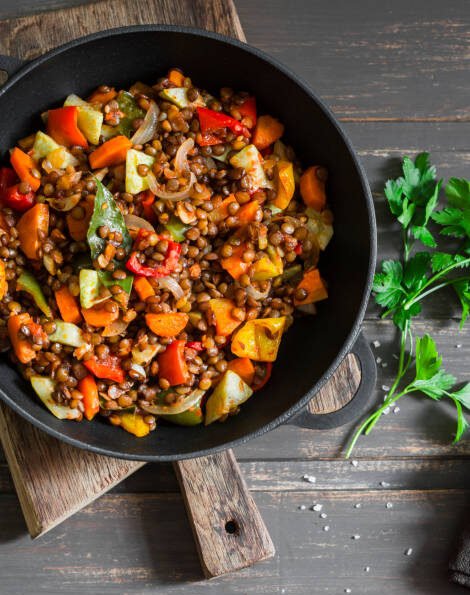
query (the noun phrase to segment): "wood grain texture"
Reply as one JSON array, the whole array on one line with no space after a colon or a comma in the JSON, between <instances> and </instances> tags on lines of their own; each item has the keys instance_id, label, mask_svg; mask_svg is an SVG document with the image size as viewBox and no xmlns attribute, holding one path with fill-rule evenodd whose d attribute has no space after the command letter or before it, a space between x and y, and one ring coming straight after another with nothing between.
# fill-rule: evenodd
<instances>
[{"instance_id":1,"label":"wood grain texture","mask_svg":"<svg viewBox=\"0 0 470 595\"><path fill-rule=\"evenodd\" d=\"M360 383L361 377L361 369L357 357L352 354L348 354L338 367L332 378L320 389L312 400L308 404L308 411L313 414L324 414L336 411L344 406L351 400L351 396L355 394Z\"/></svg>"},{"instance_id":2,"label":"wood grain texture","mask_svg":"<svg viewBox=\"0 0 470 595\"><path fill-rule=\"evenodd\" d=\"M244 35L234 6L231 0L216 1L206 0L160 0L156 3L145 0L105 0L100 2L76 6L70 9L0 21L0 52L27 59L33 58L58 45L77 37L106 29L125 25L159 23L164 24L175 24L199 27L244 39Z\"/></svg>"},{"instance_id":3,"label":"wood grain texture","mask_svg":"<svg viewBox=\"0 0 470 595\"><path fill-rule=\"evenodd\" d=\"M346 427L327 432L314 432L285 425L234 450L240 466L276 544L277 553L274 559L227 577L201 583L202 574L171 465L146 465L104 496L31 545L24 531L23 518L4 462L0 469L0 544L1 595L24 595L34 591L51 595L148 595L201 594L254 595L267 594L324 595L344 593L345 587L363 595L463 595L469 592L448 582L446 567L451 547L469 501L468 476L469 438L454 447L450 441L454 422L449 408L416 398L408 398L400 404L401 412L384 417L371 435L360 441L354 456L360 464L355 468L341 459L341 449L352 428ZM468 116L468 64L469 8L467 0L385 0L377 4L366 0L292 0L235 0L249 42L269 52L302 76L335 109L360 156L374 193L379 226L379 259L397 255L399 239L382 197L383 180L398 173L399 156L429 149L441 176L468 175L470 162L470 123L461 119ZM438 344L445 366L464 380L470 355L470 335L458 333L454 320L448 320L451 299L453 317L458 313L452 295L438 293L426 306L416 332L438 334ZM377 321L377 310L369 308L366 335L383 343L376 352L389 366L379 368L376 401L382 400L381 384L390 383L396 340L392 325ZM0 18L68 5L82 0L1 0ZM329 518L321 521L308 507L319 501ZM305 472L317 477L317 485L300 479ZM414 548L411 557L403 556L408 546ZM379 485L382 480L390 483L394 490ZM361 540L351 541L352 534L361 534ZM393 510L384 508L387 501L393 502ZM330 532L323 532L324 523L330 523Z\"/></svg>"},{"instance_id":4,"label":"wood grain texture","mask_svg":"<svg viewBox=\"0 0 470 595\"><path fill-rule=\"evenodd\" d=\"M463 121L468 122L470 118L468 98L470 93L469 8L467 0L452 0L444 4L441 0L381 0L380 4L367 0L335 0L327 1L295 0L287 6L285 0L259 0L253 3L246 0L238 0L237 6L247 37L256 46L267 51L292 68L312 85L341 119L348 121L427 122L431 123ZM382 138L375 144L380 147Z\"/></svg>"},{"instance_id":5,"label":"wood grain texture","mask_svg":"<svg viewBox=\"0 0 470 595\"><path fill-rule=\"evenodd\" d=\"M36 540L32 546L22 531L21 514L14 496L0 496L2 532L10 541L0 547L1 595L24 595L32 592L53 595L158 595L341 595L350 587L352 595L463 595L469 592L447 583L446 556L458 531L458 519L468 505L470 491L460 490L355 491L357 490L314 492L256 492L256 502L278 545L276 557L237 573L203 582L197 554L184 513L184 505L180 494L107 494L66 521L60 528ZM315 502L322 505L322 513L308 510ZM403 554L408 548L414 549L410 557ZM387 501L393 504L393 508L386 508Z\"/></svg>"},{"instance_id":6,"label":"wood grain texture","mask_svg":"<svg viewBox=\"0 0 470 595\"><path fill-rule=\"evenodd\" d=\"M204 574L207 579L236 571L251 565L255 561L260 561L273 557L275 550L272 541L254 501L248 490L232 451L204 457L203 461L192 459L175 463L175 468L182 491L188 516L196 543Z\"/></svg>"},{"instance_id":7,"label":"wood grain texture","mask_svg":"<svg viewBox=\"0 0 470 595\"><path fill-rule=\"evenodd\" d=\"M160 22L194 25L245 39L233 2L208 2L203 0L151 3L142 0L118 2L107 1L83 5L61 11L0 22L0 52L26 58L32 58L46 50L79 35L125 24ZM67 516L67 509L72 515L80 506L80 500L84 505L107 489L99 477L103 457L89 456L89 477L97 476L94 481L86 480L76 489L83 468L81 457L74 456L75 450L62 444L60 450L51 441L23 423L16 427L15 416L1 419L1 410L0 419L4 429L2 438L7 459L11 467L29 530L35 536L53 527ZM243 494L243 504L248 503L244 512L246 525L252 530L240 531L231 542L240 544L239 560L221 547L230 543L221 541L218 548L214 548L210 538L217 533L197 538L206 574L215 576L267 557L272 546L261 518L248 494ZM192 465L205 480L205 486L217 486L220 490L217 503L222 507L232 481L242 495L244 484L232 455L228 453L206 460L200 459ZM336 402L337 386L346 387L347 381L338 381L329 389L323 389L313 412L336 410L349 400L355 392L341 390L341 398ZM138 468L140 464L114 461L113 466L115 482ZM48 492L48 482L52 476L63 492L58 505L56 496L45 503ZM28 458L28 452L39 440L39 445L35 450L42 453L40 465ZM195 518L193 509L196 505L194 495L187 497L190 520ZM211 550L219 549L221 557L226 553L225 560L218 563L210 558ZM214 491L212 487L210 494L206 491L198 493L202 508ZM222 479L224 470L230 471L225 488ZM220 464L220 470L215 469L214 460ZM62 470L62 482L58 477L58 469ZM348 366L338 373L349 373ZM117 470L122 464L122 474Z\"/></svg>"},{"instance_id":8,"label":"wood grain texture","mask_svg":"<svg viewBox=\"0 0 470 595\"><path fill-rule=\"evenodd\" d=\"M92 453L79 451L37 430L2 403L0 407L0 433L2 444L10 469L30 536L35 537L48 531L81 508L111 488L144 464L100 456Z\"/></svg>"},{"instance_id":9,"label":"wood grain texture","mask_svg":"<svg viewBox=\"0 0 470 595\"><path fill-rule=\"evenodd\" d=\"M73 448L49 438L27 424L3 406L0 410L0 434L6 457L9 464L29 531L34 537L49 530L141 466L143 464L95 456L90 453L82 453ZM228 451L214 458L200 459L186 464L191 471L191 482L181 478L182 489L192 488L196 476L203 480L197 491L187 495L188 508L206 576L215 576L250 565L273 555L274 550L265 526L240 474L232 453ZM3 41L0 51L13 55L29 58L71 38L105 28L134 23L163 22L191 24L244 38L236 12L232 2L182 1L156 4L142 1L122 2L109 1L72 8L67 10L0 23L0 37ZM218 522L226 510L226 500L235 488L238 498L231 499L230 514L238 519L239 530L223 539L214 526L210 533L208 523L204 528L196 517L196 508L203 510L210 522ZM207 504L212 504L212 515L207 515ZM212 554L215 550L220 557L217 561ZM185 469L180 466L180 478ZM216 546L212 540L219 539Z\"/></svg>"}]
</instances>

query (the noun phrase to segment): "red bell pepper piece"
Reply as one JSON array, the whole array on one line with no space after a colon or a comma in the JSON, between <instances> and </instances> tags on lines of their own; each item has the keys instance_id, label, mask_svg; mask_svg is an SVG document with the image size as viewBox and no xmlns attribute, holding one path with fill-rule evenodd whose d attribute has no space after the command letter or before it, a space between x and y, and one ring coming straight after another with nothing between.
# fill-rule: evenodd
<instances>
[{"instance_id":1,"label":"red bell pepper piece","mask_svg":"<svg viewBox=\"0 0 470 595\"><path fill-rule=\"evenodd\" d=\"M19 190L19 184L15 184L15 185L8 187L2 194L1 202L7 207L20 212L25 212L33 206L35 202L35 193L31 191L23 195Z\"/></svg>"},{"instance_id":2,"label":"red bell pepper piece","mask_svg":"<svg viewBox=\"0 0 470 595\"><path fill-rule=\"evenodd\" d=\"M153 210L152 206L155 201L155 195L149 190L142 193L142 200L141 202L143 209L144 218L151 223L156 223L157 221L156 215L154 210Z\"/></svg>"},{"instance_id":3,"label":"red bell pepper piece","mask_svg":"<svg viewBox=\"0 0 470 595\"><path fill-rule=\"evenodd\" d=\"M158 356L159 373L159 377L167 379L171 386L182 384L186 382L189 378L189 374L184 355L185 340L175 340L167 346L165 351Z\"/></svg>"},{"instance_id":4,"label":"red bell pepper piece","mask_svg":"<svg viewBox=\"0 0 470 595\"><path fill-rule=\"evenodd\" d=\"M254 383L252 386L253 391L255 392L262 389L270 379L272 371L272 366L273 368L272 362L265 362L265 370L264 374L261 378L257 375L255 375Z\"/></svg>"},{"instance_id":5,"label":"red bell pepper piece","mask_svg":"<svg viewBox=\"0 0 470 595\"><path fill-rule=\"evenodd\" d=\"M112 380L118 383L124 382L125 378L125 374L120 365L120 360L117 356L109 355L106 358L100 359L94 356L88 360L83 362L86 368L95 376L99 378Z\"/></svg>"},{"instance_id":6,"label":"red bell pepper piece","mask_svg":"<svg viewBox=\"0 0 470 595\"><path fill-rule=\"evenodd\" d=\"M198 352L203 351L203 346L201 342L197 341L191 341L186 343L186 347L192 349L193 349Z\"/></svg>"},{"instance_id":7,"label":"red bell pepper piece","mask_svg":"<svg viewBox=\"0 0 470 595\"><path fill-rule=\"evenodd\" d=\"M200 146L210 146L224 143L224 140L216 135L211 133L204 133L206 134L201 134L201 138L197 141Z\"/></svg>"},{"instance_id":8,"label":"red bell pepper piece","mask_svg":"<svg viewBox=\"0 0 470 595\"><path fill-rule=\"evenodd\" d=\"M296 255L301 255L303 250L302 249L302 245L299 243L295 246L294 251Z\"/></svg>"},{"instance_id":9,"label":"red bell pepper piece","mask_svg":"<svg viewBox=\"0 0 470 595\"><path fill-rule=\"evenodd\" d=\"M6 167L2 167L0 170L0 200L3 200L4 192L5 194L6 189L16 184L19 179L16 173L12 168Z\"/></svg>"},{"instance_id":10,"label":"red bell pepper piece","mask_svg":"<svg viewBox=\"0 0 470 595\"><path fill-rule=\"evenodd\" d=\"M140 276L157 278L169 275L177 266L181 250L181 245L178 243L167 239L168 247L163 262L155 267L149 267L142 264L138 258L138 247L141 241L152 232L140 228L134 243L134 249L126 263L126 268L135 274Z\"/></svg>"},{"instance_id":11,"label":"red bell pepper piece","mask_svg":"<svg viewBox=\"0 0 470 595\"><path fill-rule=\"evenodd\" d=\"M222 112L218 112L206 108L198 107L197 109L200 125L200 129L203 136L207 133L218 131L224 128L230 129L234 134L238 135L242 134L245 136L250 136L249 130L236 119Z\"/></svg>"},{"instance_id":12,"label":"red bell pepper piece","mask_svg":"<svg viewBox=\"0 0 470 595\"><path fill-rule=\"evenodd\" d=\"M242 116L243 117L247 117L251 119L252 124L249 128L254 128L256 124L257 117L256 100L254 96L249 96L251 97L246 98L244 102L240 105L236 107Z\"/></svg>"},{"instance_id":13,"label":"red bell pepper piece","mask_svg":"<svg viewBox=\"0 0 470 595\"><path fill-rule=\"evenodd\" d=\"M78 108L74 106L68 106L49 111L47 124L48 134L57 142L62 145L69 146L80 146L84 148L88 148L88 142L78 127L77 121L78 115Z\"/></svg>"}]
</instances>

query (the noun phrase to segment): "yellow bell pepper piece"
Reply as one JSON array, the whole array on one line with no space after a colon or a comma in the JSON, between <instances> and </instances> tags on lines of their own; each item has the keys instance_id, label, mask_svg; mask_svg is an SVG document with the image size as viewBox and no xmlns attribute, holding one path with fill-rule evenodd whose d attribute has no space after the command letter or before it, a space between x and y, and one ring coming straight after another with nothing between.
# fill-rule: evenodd
<instances>
[{"instance_id":1,"label":"yellow bell pepper piece","mask_svg":"<svg viewBox=\"0 0 470 595\"><path fill-rule=\"evenodd\" d=\"M283 264L280 256L276 249L272 246L268 246L267 251L267 255L263 256L252 265L252 279L255 281L262 281L271 279L280 275L283 273Z\"/></svg>"},{"instance_id":2,"label":"yellow bell pepper piece","mask_svg":"<svg viewBox=\"0 0 470 595\"><path fill-rule=\"evenodd\" d=\"M234 334L231 346L232 353L239 357L247 357L252 360L257 361L274 362L276 359L286 320L286 316L285 317L269 318L250 320L239 330Z\"/></svg>"},{"instance_id":3,"label":"yellow bell pepper piece","mask_svg":"<svg viewBox=\"0 0 470 595\"><path fill-rule=\"evenodd\" d=\"M277 185L277 195L276 199L272 201L272 204L283 210L287 208L294 194L295 188L295 184L293 168L293 163L286 161L279 161L276 166L275 170Z\"/></svg>"},{"instance_id":4,"label":"yellow bell pepper piece","mask_svg":"<svg viewBox=\"0 0 470 595\"><path fill-rule=\"evenodd\" d=\"M253 390L244 382L240 376L231 370L227 370L206 403L206 407L205 426L235 410L253 394Z\"/></svg>"},{"instance_id":5,"label":"yellow bell pepper piece","mask_svg":"<svg viewBox=\"0 0 470 595\"><path fill-rule=\"evenodd\" d=\"M150 426L144 421L142 416L131 412L126 412L128 413L123 413L120 417L121 423L121 427L125 430L134 435L138 437L143 437L150 433Z\"/></svg>"}]
</instances>

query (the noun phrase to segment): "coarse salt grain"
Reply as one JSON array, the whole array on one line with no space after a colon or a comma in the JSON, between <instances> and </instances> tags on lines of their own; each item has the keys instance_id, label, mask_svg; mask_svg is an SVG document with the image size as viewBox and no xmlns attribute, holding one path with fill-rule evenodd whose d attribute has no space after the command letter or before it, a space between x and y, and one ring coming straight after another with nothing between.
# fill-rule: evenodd
<instances>
[{"instance_id":1,"label":"coarse salt grain","mask_svg":"<svg viewBox=\"0 0 470 595\"><path fill-rule=\"evenodd\" d=\"M388 363L386 362L384 362L381 364L382 368L386 368L388 367Z\"/></svg>"},{"instance_id":2,"label":"coarse salt grain","mask_svg":"<svg viewBox=\"0 0 470 595\"><path fill-rule=\"evenodd\" d=\"M381 357L377 357L376 359L376 363L379 364L382 362L382 358Z\"/></svg>"},{"instance_id":3,"label":"coarse salt grain","mask_svg":"<svg viewBox=\"0 0 470 595\"><path fill-rule=\"evenodd\" d=\"M386 504L386 508L388 509L392 509L393 507L393 503L391 502L387 502Z\"/></svg>"},{"instance_id":4,"label":"coarse salt grain","mask_svg":"<svg viewBox=\"0 0 470 595\"><path fill-rule=\"evenodd\" d=\"M375 348L379 348L381 345L380 341L376 340L374 341L372 342L374 343L372 343Z\"/></svg>"},{"instance_id":5,"label":"coarse salt grain","mask_svg":"<svg viewBox=\"0 0 470 595\"><path fill-rule=\"evenodd\" d=\"M386 407L383 411L383 413L384 415L388 415L389 414L391 409L389 408L391 407Z\"/></svg>"},{"instance_id":6,"label":"coarse salt grain","mask_svg":"<svg viewBox=\"0 0 470 595\"><path fill-rule=\"evenodd\" d=\"M455 347L458 349L462 348L462 344L457 344Z\"/></svg>"},{"instance_id":7,"label":"coarse salt grain","mask_svg":"<svg viewBox=\"0 0 470 595\"><path fill-rule=\"evenodd\" d=\"M354 506L354 508L358 509L361 508L361 503L356 503Z\"/></svg>"},{"instance_id":8,"label":"coarse salt grain","mask_svg":"<svg viewBox=\"0 0 470 595\"><path fill-rule=\"evenodd\" d=\"M383 384L385 385L381 385L383 386L381 387L383 391L388 392L390 390L390 386Z\"/></svg>"},{"instance_id":9,"label":"coarse salt grain","mask_svg":"<svg viewBox=\"0 0 470 595\"><path fill-rule=\"evenodd\" d=\"M396 406L395 408L394 406L393 412L394 414L398 414L400 410L400 407Z\"/></svg>"},{"instance_id":10,"label":"coarse salt grain","mask_svg":"<svg viewBox=\"0 0 470 595\"><path fill-rule=\"evenodd\" d=\"M356 534L357 535L353 535L352 538L354 540L358 540L360 539L360 535Z\"/></svg>"},{"instance_id":11,"label":"coarse salt grain","mask_svg":"<svg viewBox=\"0 0 470 595\"><path fill-rule=\"evenodd\" d=\"M344 592L349 594L350 593L352 592L350 588L346 588L345 587Z\"/></svg>"},{"instance_id":12,"label":"coarse salt grain","mask_svg":"<svg viewBox=\"0 0 470 595\"><path fill-rule=\"evenodd\" d=\"M318 512L320 512L322 510L323 506L322 504L317 503L312 506L312 510Z\"/></svg>"},{"instance_id":13,"label":"coarse salt grain","mask_svg":"<svg viewBox=\"0 0 470 595\"><path fill-rule=\"evenodd\" d=\"M306 506L305 505L301 505L297 508L299 508L299 510L306 510Z\"/></svg>"},{"instance_id":14,"label":"coarse salt grain","mask_svg":"<svg viewBox=\"0 0 470 595\"><path fill-rule=\"evenodd\" d=\"M381 481L380 484L380 486L386 488L390 487L390 483L389 483L385 481Z\"/></svg>"},{"instance_id":15,"label":"coarse salt grain","mask_svg":"<svg viewBox=\"0 0 470 595\"><path fill-rule=\"evenodd\" d=\"M331 528L327 525L326 524L323 528L323 531L328 532L330 529Z\"/></svg>"},{"instance_id":16,"label":"coarse salt grain","mask_svg":"<svg viewBox=\"0 0 470 595\"><path fill-rule=\"evenodd\" d=\"M303 480L309 483L315 483L316 481L316 477L310 475L304 474L302 478Z\"/></svg>"},{"instance_id":17,"label":"coarse salt grain","mask_svg":"<svg viewBox=\"0 0 470 595\"><path fill-rule=\"evenodd\" d=\"M369 571L370 573L370 567L368 566L367 565L364 569L364 571L368 573Z\"/></svg>"},{"instance_id":18,"label":"coarse salt grain","mask_svg":"<svg viewBox=\"0 0 470 595\"><path fill-rule=\"evenodd\" d=\"M353 460L352 459L351 464L354 467L358 467L358 463L359 464L357 460Z\"/></svg>"},{"instance_id":19,"label":"coarse salt grain","mask_svg":"<svg viewBox=\"0 0 470 595\"><path fill-rule=\"evenodd\" d=\"M320 518L324 519L327 518L327 514L325 513L321 513L320 516Z\"/></svg>"},{"instance_id":20,"label":"coarse salt grain","mask_svg":"<svg viewBox=\"0 0 470 595\"><path fill-rule=\"evenodd\" d=\"M404 553L406 556L410 556L413 552L413 549L412 548L408 548Z\"/></svg>"}]
</instances>

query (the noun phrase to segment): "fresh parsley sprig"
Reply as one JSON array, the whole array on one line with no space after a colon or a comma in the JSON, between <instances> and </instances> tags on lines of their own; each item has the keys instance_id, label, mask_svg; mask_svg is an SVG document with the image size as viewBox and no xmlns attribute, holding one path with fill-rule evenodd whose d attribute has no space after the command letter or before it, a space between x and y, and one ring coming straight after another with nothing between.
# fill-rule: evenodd
<instances>
[{"instance_id":1,"label":"fresh parsley sprig","mask_svg":"<svg viewBox=\"0 0 470 595\"><path fill-rule=\"evenodd\" d=\"M402 226L403 260L387 260L383 262L381 272L376 273L372 290L376 301L384 310L382 318L391 317L400 332L400 349L397 372L394 381L381 406L371 413L355 432L346 453L348 458L361 434L369 434L382 415L386 412L401 398L412 393L418 393L434 400L449 399L456 405L457 423L454 442L460 439L468 425L463 411L470 408L470 382L459 390L455 390L456 378L442 370L442 360L437 351L435 343L429 335L414 340L411 320L421 312L421 303L423 299L447 286L452 287L457 295L462 307L461 328L470 314L470 273L464 270L470 265L470 180L451 178L445 188L447 206L440 211L436 211L443 180L436 180L436 168L430 164L428 153L420 153L413 162L409 157L404 157L402 166L403 176L386 182L385 193L391 212ZM440 236L449 236L462 240L458 250L412 252L416 240L428 248L437 248L437 242L429 226L431 222L436 223ZM461 274L457 274L457 269L462 269Z\"/></svg>"}]
</instances>

